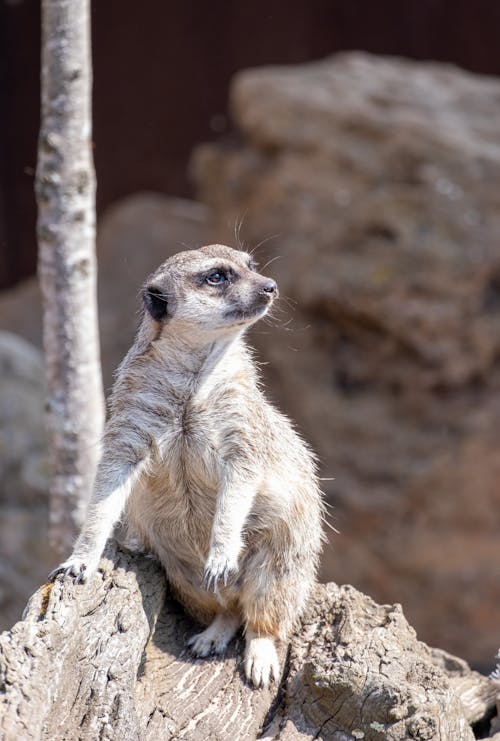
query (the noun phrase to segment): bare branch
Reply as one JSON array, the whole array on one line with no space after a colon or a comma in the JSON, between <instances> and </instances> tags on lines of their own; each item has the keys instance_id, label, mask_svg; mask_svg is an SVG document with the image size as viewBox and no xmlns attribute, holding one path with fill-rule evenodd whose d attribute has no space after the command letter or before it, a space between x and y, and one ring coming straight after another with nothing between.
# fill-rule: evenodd
<instances>
[{"instance_id":1,"label":"bare branch","mask_svg":"<svg viewBox=\"0 0 500 741\"><path fill-rule=\"evenodd\" d=\"M91 148L91 74L89 0L42 0L42 122L40 131L36 188L38 207L39 274L43 303L44 341L48 387L47 413L52 464L51 505L51 531L54 548L59 555L67 554L81 522L83 508L89 496L94 476L104 415L96 309L95 220L95 181Z\"/></svg>"}]
</instances>

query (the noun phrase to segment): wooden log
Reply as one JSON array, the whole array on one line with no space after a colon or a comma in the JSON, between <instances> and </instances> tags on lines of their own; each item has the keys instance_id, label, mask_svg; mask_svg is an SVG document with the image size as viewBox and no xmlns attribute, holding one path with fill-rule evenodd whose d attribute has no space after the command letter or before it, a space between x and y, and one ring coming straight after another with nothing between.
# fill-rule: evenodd
<instances>
[{"instance_id":1,"label":"wooden log","mask_svg":"<svg viewBox=\"0 0 500 741\"><path fill-rule=\"evenodd\" d=\"M262 732L264 738L286 740L311 738L376 741L402 739L461 741L474 739L472 725L492 714L499 685L473 671L461 660L419 642L398 605L380 606L350 586L317 585L301 627L289 647L281 647L282 681L266 691L249 688L241 671L242 637L232 641L225 658L193 659L184 642L198 627L169 595L163 571L154 559L124 551L111 541L96 576L86 585L75 586L68 581L45 585L31 598L22 621L0 636L0 735L2 739L81 740L114 739L154 741L158 739L221 740L256 739Z\"/></svg>"}]
</instances>

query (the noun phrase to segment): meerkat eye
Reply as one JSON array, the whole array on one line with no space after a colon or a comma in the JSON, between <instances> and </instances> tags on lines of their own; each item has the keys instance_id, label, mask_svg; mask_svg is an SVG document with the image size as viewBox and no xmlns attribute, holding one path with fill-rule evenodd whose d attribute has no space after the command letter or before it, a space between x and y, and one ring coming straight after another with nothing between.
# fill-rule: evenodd
<instances>
[{"instance_id":1,"label":"meerkat eye","mask_svg":"<svg viewBox=\"0 0 500 741\"><path fill-rule=\"evenodd\" d=\"M210 285L220 285L228 281L228 276L226 271L221 269L212 271L208 274L206 278L206 282Z\"/></svg>"}]
</instances>

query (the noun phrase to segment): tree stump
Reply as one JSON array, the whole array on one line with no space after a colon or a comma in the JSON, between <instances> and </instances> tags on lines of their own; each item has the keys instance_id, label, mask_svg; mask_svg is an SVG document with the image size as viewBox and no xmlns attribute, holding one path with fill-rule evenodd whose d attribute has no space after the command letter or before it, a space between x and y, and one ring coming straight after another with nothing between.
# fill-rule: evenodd
<instances>
[{"instance_id":1,"label":"tree stump","mask_svg":"<svg viewBox=\"0 0 500 741\"><path fill-rule=\"evenodd\" d=\"M475 738L473 728L489 728L499 684L472 671L464 661L420 643L398 605L380 606L350 586L317 585L300 630L281 651L283 673L280 684L258 691L247 685L241 672L242 636L232 641L225 658L195 659L185 647L185 641L198 627L170 595L162 568L153 558L127 552L110 541L97 575L88 584L75 586L67 580L44 585L31 598L22 621L0 636L0 735L2 739L73 740L118 739L126 741L168 739L265 739L293 740L315 738L349 741L418 740L463 741Z\"/></svg>"}]
</instances>

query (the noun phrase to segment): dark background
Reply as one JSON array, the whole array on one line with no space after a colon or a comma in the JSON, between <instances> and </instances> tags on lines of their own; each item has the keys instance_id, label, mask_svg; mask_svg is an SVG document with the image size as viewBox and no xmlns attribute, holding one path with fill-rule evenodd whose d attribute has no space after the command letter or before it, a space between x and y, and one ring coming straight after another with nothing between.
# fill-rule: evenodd
<instances>
[{"instance_id":1,"label":"dark background","mask_svg":"<svg viewBox=\"0 0 500 741\"><path fill-rule=\"evenodd\" d=\"M237 69L266 64L287 64L316 59L340 50L361 49L376 53L452 62L476 72L500 75L500 4L499 0L286 0L183 2L178 0L96 0L93 4L94 119L95 158L98 183L98 213L115 200L138 190L154 190L181 196L193 195L186 167L190 151L196 143L226 135L230 129L226 116L229 81ZM40 9L38 0L0 0L0 143L1 163L0 208L0 288L12 285L35 270L36 256L33 184L39 116Z\"/></svg>"}]
</instances>

